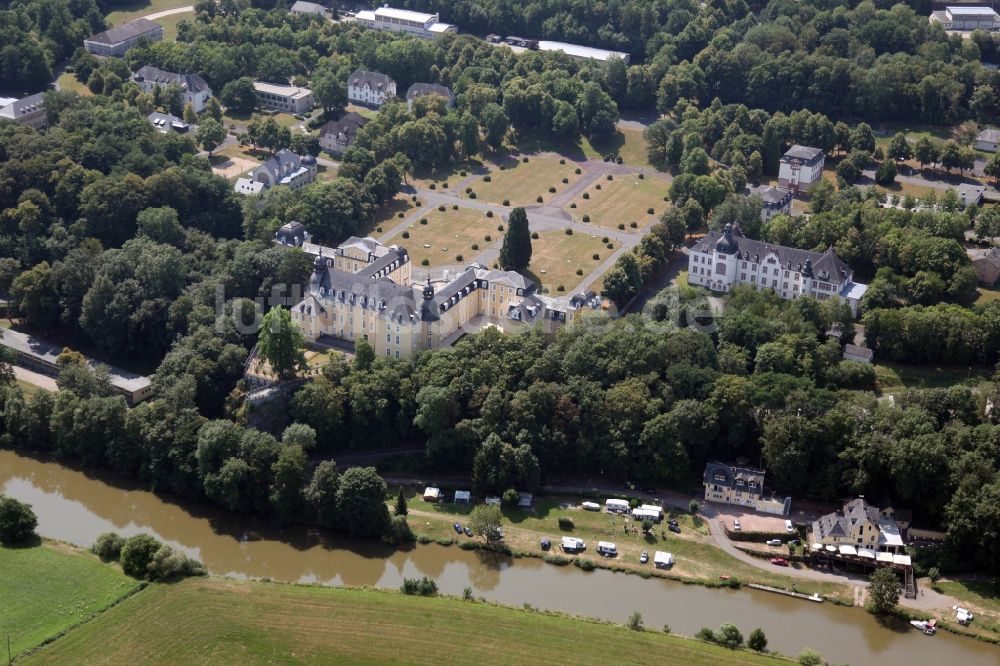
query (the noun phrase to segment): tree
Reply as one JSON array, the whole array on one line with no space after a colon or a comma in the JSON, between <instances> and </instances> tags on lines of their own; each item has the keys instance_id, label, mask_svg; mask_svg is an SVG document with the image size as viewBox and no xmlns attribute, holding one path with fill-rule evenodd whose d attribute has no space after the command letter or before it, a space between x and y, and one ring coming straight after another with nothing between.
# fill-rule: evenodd
<instances>
[{"instance_id":1,"label":"tree","mask_svg":"<svg viewBox=\"0 0 1000 666\"><path fill-rule=\"evenodd\" d=\"M149 566L162 544L150 534L139 534L127 539L121 549L120 562L123 572L135 578L144 579L149 576Z\"/></svg>"},{"instance_id":2,"label":"tree","mask_svg":"<svg viewBox=\"0 0 1000 666\"><path fill-rule=\"evenodd\" d=\"M695 499L690 499L688 507L689 512L693 515L697 514L700 508L699 502Z\"/></svg>"},{"instance_id":3,"label":"tree","mask_svg":"<svg viewBox=\"0 0 1000 666\"><path fill-rule=\"evenodd\" d=\"M474 507L469 515L468 523L473 532L480 536L484 536L489 544L494 544L500 541L501 537L502 514L499 506L482 504Z\"/></svg>"},{"instance_id":4,"label":"tree","mask_svg":"<svg viewBox=\"0 0 1000 666\"><path fill-rule=\"evenodd\" d=\"M512 210L508 219L508 226L503 241L499 256L499 263L504 270L522 271L526 270L530 263L532 251L532 247L527 215L524 208L519 207Z\"/></svg>"},{"instance_id":5,"label":"tree","mask_svg":"<svg viewBox=\"0 0 1000 666\"><path fill-rule=\"evenodd\" d=\"M281 524L292 520L299 516L303 503L303 496L302 492L307 480L307 468L308 460L301 446L295 445L284 445L272 467L273 480L271 485L269 499L275 519Z\"/></svg>"},{"instance_id":6,"label":"tree","mask_svg":"<svg viewBox=\"0 0 1000 666\"><path fill-rule=\"evenodd\" d=\"M402 485L401 487L400 485L394 507L394 515L399 516L404 516L408 515L408 508Z\"/></svg>"},{"instance_id":7,"label":"tree","mask_svg":"<svg viewBox=\"0 0 1000 666\"><path fill-rule=\"evenodd\" d=\"M337 496L337 525L347 533L359 536L378 536L384 534L389 526L390 518L385 502L386 484L373 467L354 467L347 469L341 476Z\"/></svg>"},{"instance_id":8,"label":"tree","mask_svg":"<svg viewBox=\"0 0 1000 666\"><path fill-rule=\"evenodd\" d=\"M338 78L334 72L328 69L323 69L314 74L310 82L310 87L316 99L327 113L344 108L348 102L346 82Z\"/></svg>"},{"instance_id":9,"label":"tree","mask_svg":"<svg viewBox=\"0 0 1000 666\"><path fill-rule=\"evenodd\" d=\"M484 107L479 120L482 127L486 143L495 151L499 150L503 146L503 142L510 128L510 120L507 114L501 106L494 102L489 102Z\"/></svg>"},{"instance_id":10,"label":"tree","mask_svg":"<svg viewBox=\"0 0 1000 666\"><path fill-rule=\"evenodd\" d=\"M307 367L302 349L304 342L302 333L297 323L292 320L290 312L282 307L275 307L264 315L258 341L258 349L262 358L268 362L272 370L279 376L285 378L292 377L297 369L303 369Z\"/></svg>"},{"instance_id":11,"label":"tree","mask_svg":"<svg viewBox=\"0 0 1000 666\"><path fill-rule=\"evenodd\" d=\"M196 124L198 120L197 114L194 109L192 102L188 102L184 105L182 118L186 124L192 125Z\"/></svg>"},{"instance_id":12,"label":"tree","mask_svg":"<svg viewBox=\"0 0 1000 666\"><path fill-rule=\"evenodd\" d=\"M891 568L880 567L870 576L868 588L869 597L868 610L875 614L888 614L895 611L902 588L897 576Z\"/></svg>"},{"instance_id":13,"label":"tree","mask_svg":"<svg viewBox=\"0 0 1000 666\"><path fill-rule=\"evenodd\" d=\"M137 222L140 233L156 242L177 246L184 240L184 230L179 221L177 210L165 206L156 208L148 208L141 211L137 217Z\"/></svg>"},{"instance_id":14,"label":"tree","mask_svg":"<svg viewBox=\"0 0 1000 666\"><path fill-rule=\"evenodd\" d=\"M987 163L984 168L984 174L991 176L994 178L995 183L1000 182L1000 152L998 152L993 154Z\"/></svg>"},{"instance_id":15,"label":"tree","mask_svg":"<svg viewBox=\"0 0 1000 666\"><path fill-rule=\"evenodd\" d=\"M203 149L207 151L210 156L214 150L226 139L227 133L225 129L220 122L212 118L208 118L199 124L196 134L196 139Z\"/></svg>"},{"instance_id":16,"label":"tree","mask_svg":"<svg viewBox=\"0 0 1000 666\"><path fill-rule=\"evenodd\" d=\"M750 634L747 640L747 646L754 651L762 652L766 649L768 641L765 634L761 628L755 628Z\"/></svg>"},{"instance_id":17,"label":"tree","mask_svg":"<svg viewBox=\"0 0 1000 666\"><path fill-rule=\"evenodd\" d=\"M0 543L8 545L25 542L34 535L34 531L37 525L37 518L29 505L8 497L0 495Z\"/></svg>"},{"instance_id":18,"label":"tree","mask_svg":"<svg viewBox=\"0 0 1000 666\"><path fill-rule=\"evenodd\" d=\"M220 99L230 112L242 114L248 114L252 112L256 104L256 92L252 79L248 77L242 77L225 84L220 94Z\"/></svg>"},{"instance_id":19,"label":"tree","mask_svg":"<svg viewBox=\"0 0 1000 666\"><path fill-rule=\"evenodd\" d=\"M896 160L905 160L910 159L913 155L913 151L904 133L900 132L894 135L890 141L886 153L889 158Z\"/></svg>"},{"instance_id":20,"label":"tree","mask_svg":"<svg viewBox=\"0 0 1000 666\"><path fill-rule=\"evenodd\" d=\"M875 150L876 144L872 128L866 123L861 123L850 133L850 146L852 151L857 150L870 154Z\"/></svg>"},{"instance_id":21,"label":"tree","mask_svg":"<svg viewBox=\"0 0 1000 666\"><path fill-rule=\"evenodd\" d=\"M370 370L375 360L375 351L371 344L366 339L355 339L355 355L353 367L356 372L360 372Z\"/></svg>"},{"instance_id":22,"label":"tree","mask_svg":"<svg viewBox=\"0 0 1000 666\"><path fill-rule=\"evenodd\" d=\"M320 525L329 528L336 527L337 511L337 495L340 483L340 477L334 461L326 460L319 463L316 467L309 485L303 491L304 498L310 510Z\"/></svg>"},{"instance_id":23,"label":"tree","mask_svg":"<svg viewBox=\"0 0 1000 666\"><path fill-rule=\"evenodd\" d=\"M805 648L798 654L797 661L800 666L821 666L824 662L821 654L817 651L811 648Z\"/></svg>"},{"instance_id":24,"label":"tree","mask_svg":"<svg viewBox=\"0 0 1000 666\"><path fill-rule=\"evenodd\" d=\"M913 155L923 169L925 164L934 164L938 159L938 146L927 137L923 136L917 142L914 150Z\"/></svg>"},{"instance_id":25,"label":"tree","mask_svg":"<svg viewBox=\"0 0 1000 666\"><path fill-rule=\"evenodd\" d=\"M633 631L643 631L643 621L642 614L637 610L632 612L626 622L626 626Z\"/></svg>"},{"instance_id":26,"label":"tree","mask_svg":"<svg viewBox=\"0 0 1000 666\"><path fill-rule=\"evenodd\" d=\"M730 623L723 623L715 634L716 642L721 645L730 649L737 649L742 647L744 640L741 632L736 626Z\"/></svg>"},{"instance_id":27,"label":"tree","mask_svg":"<svg viewBox=\"0 0 1000 666\"><path fill-rule=\"evenodd\" d=\"M885 187L891 186L895 181L897 171L895 161L891 159L884 159L875 172L875 181L876 183Z\"/></svg>"},{"instance_id":28,"label":"tree","mask_svg":"<svg viewBox=\"0 0 1000 666\"><path fill-rule=\"evenodd\" d=\"M300 447L307 452L316 448L317 442L317 433L311 426L301 423L292 423L283 431L282 438L282 444L287 447Z\"/></svg>"},{"instance_id":29,"label":"tree","mask_svg":"<svg viewBox=\"0 0 1000 666\"><path fill-rule=\"evenodd\" d=\"M121 550L125 542L124 538L113 532L106 532L99 535L92 546L91 551L104 561L116 561L120 556Z\"/></svg>"}]
</instances>

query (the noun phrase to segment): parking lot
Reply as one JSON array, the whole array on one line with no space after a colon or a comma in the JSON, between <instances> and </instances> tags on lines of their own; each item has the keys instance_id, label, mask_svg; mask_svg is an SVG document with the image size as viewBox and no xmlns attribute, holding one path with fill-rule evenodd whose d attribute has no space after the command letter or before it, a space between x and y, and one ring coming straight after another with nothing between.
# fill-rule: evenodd
<instances>
[{"instance_id":1,"label":"parking lot","mask_svg":"<svg viewBox=\"0 0 1000 666\"><path fill-rule=\"evenodd\" d=\"M717 516L725 525L727 529L732 530L734 520L739 518L742 531L748 531L778 533L785 533L785 518L781 516L760 513L734 505L711 503L710 506L717 512ZM793 522L798 520L792 516Z\"/></svg>"}]
</instances>

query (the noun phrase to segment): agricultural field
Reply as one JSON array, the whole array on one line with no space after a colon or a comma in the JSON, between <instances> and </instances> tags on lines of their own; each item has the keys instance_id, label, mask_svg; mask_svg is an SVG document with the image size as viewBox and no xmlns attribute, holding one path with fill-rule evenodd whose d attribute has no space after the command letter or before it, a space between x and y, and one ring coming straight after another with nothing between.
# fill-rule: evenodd
<instances>
[{"instance_id":1,"label":"agricultural field","mask_svg":"<svg viewBox=\"0 0 1000 666\"><path fill-rule=\"evenodd\" d=\"M93 616L135 590L140 584L123 574L117 565L105 564L93 556L55 542L46 542L39 546L18 548L0 547L0 588L3 600L0 604L0 632L9 635L11 655L16 655L39 645Z\"/></svg>"},{"instance_id":2,"label":"agricultural field","mask_svg":"<svg viewBox=\"0 0 1000 666\"><path fill-rule=\"evenodd\" d=\"M506 199L511 206L523 206L538 205L537 197L541 196L544 202L550 201L581 176L575 174L576 165L566 159L564 164L560 164L557 157L529 157L527 162L509 158L498 163L489 165L488 183L485 175L470 184L480 201L499 205ZM555 192L549 192L549 187L554 188Z\"/></svg>"},{"instance_id":3,"label":"agricultural field","mask_svg":"<svg viewBox=\"0 0 1000 666\"><path fill-rule=\"evenodd\" d=\"M651 178L641 179L636 175L617 176L611 181L603 179L592 184L586 191L588 198L583 198L583 193L573 201L576 207L568 210L578 222L586 221L602 228L617 229L621 224L627 232L643 228L656 219L668 204L663 200L669 188L663 181ZM638 227L631 227L634 222Z\"/></svg>"},{"instance_id":4,"label":"agricultural field","mask_svg":"<svg viewBox=\"0 0 1000 666\"><path fill-rule=\"evenodd\" d=\"M565 293L572 293L575 287L598 266L601 260L613 251L606 246L601 237L577 232L569 236L562 231L547 231L540 233L538 238L532 240L532 256L528 271L538 284L547 288L554 295L560 293L558 287L562 286ZM595 254L600 258L597 260L592 259Z\"/></svg>"},{"instance_id":5,"label":"agricultural field","mask_svg":"<svg viewBox=\"0 0 1000 666\"><path fill-rule=\"evenodd\" d=\"M383 243L398 244L406 248L415 266L423 266L426 259L428 266L469 263L482 251L502 236L496 227L503 222L498 218L487 218L482 211L466 209L455 210L447 207L443 212L437 208L429 209L419 218L406 228L409 238L404 238L402 233L389 238L381 238ZM427 224L421 224L420 219L426 219ZM490 236L491 240L487 241L485 236ZM387 232L389 228L382 227Z\"/></svg>"},{"instance_id":6,"label":"agricultural field","mask_svg":"<svg viewBox=\"0 0 1000 666\"><path fill-rule=\"evenodd\" d=\"M237 662L244 664L305 663L372 664L426 663L442 664L495 663L500 653L505 664L537 663L572 656L578 664L647 663L653 654L657 663L684 666L781 663L776 658L745 651L736 651L654 631L635 632L619 626L442 597L416 597L388 591L331 588L198 578L171 585L154 585L27 659L26 664L212 664Z\"/></svg>"}]
</instances>

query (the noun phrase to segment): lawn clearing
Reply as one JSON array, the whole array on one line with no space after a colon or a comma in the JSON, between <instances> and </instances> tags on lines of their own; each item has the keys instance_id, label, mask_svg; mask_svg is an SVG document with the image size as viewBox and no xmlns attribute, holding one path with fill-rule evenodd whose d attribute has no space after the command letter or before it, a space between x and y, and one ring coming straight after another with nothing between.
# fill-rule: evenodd
<instances>
[{"instance_id":1,"label":"lawn clearing","mask_svg":"<svg viewBox=\"0 0 1000 666\"><path fill-rule=\"evenodd\" d=\"M106 19L112 27L121 25L136 18L171 9L192 5L191 0L128 0L124 3L116 3L118 8L114 11L107 14Z\"/></svg>"},{"instance_id":2,"label":"lawn clearing","mask_svg":"<svg viewBox=\"0 0 1000 666\"><path fill-rule=\"evenodd\" d=\"M554 295L562 293L570 294L579 283L599 266L601 260L614 250L607 248L601 237L577 232L569 236L562 231L547 231L539 234L539 238L532 240L532 256L529 268L529 273L536 283L546 288ZM599 260L592 259L594 254L598 254ZM583 274L577 275L579 269Z\"/></svg>"},{"instance_id":3,"label":"lawn clearing","mask_svg":"<svg viewBox=\"0 0 1000 666\"><path fill-rule=\"evenodd\" d=\"M337 178L339 174L337 167L328 166L321 164L317 164L317 180L326 182L331 181Z\"/></svg>"},{"instance_id":4,"label":"lawn clearing","mask_svg":"<svg viewBox=\"0 0 1000 666\"><path fill-rule=\"evenodd\" d=\"M95 557L60 544L47 542L39 546L19 548L0 548L0 589L3 601L0 605L0 633L10 635L11 653L15 656L52 638L106 608L138 587L138 582L124 575L117 566L103 563Z\"/></svg>"},{"instance_id":5,"label":"lawn clearing","mask_svg":"<svg viewBox=\"0 0 1000 666\"><path fill-rule=\"evenodd\" d=\"M82 96L90 96L93 94L85 84L78 81L74 73L65 72L57 78L58 89L75 92Z\"/></svg>"},{"instance_id":6,"label":"lawn clearing","mask_svg":"<svg viewBox=\"0 0 1000 666\"><path fill-rule=\"evenodd\" d=\"M425 259L430 267L457 263L468 264L482 251L502 236L496 227L503 222L498 218L487 218L482 211L467 209L454 210L447 207L444 212L436 208L427 210L421 219L427 219L427 224L420 224L419 219L406 228L409 238L404 238L402 233L387 239L383 238L383 242L405 246L415 265L422 266ZM485 241L486 236L490 236L492 241Z\"/></svg>"},{"instance_id":7,"label":"lawn clearing","mask_svg":"<svg viewBox=\"0 0 1000 666\"><path fill-rule=\"evenodd\" d=\"M371 225L359 231L359 236L370 235L376 238L389 231L397 225L403 222L403 219L418 207L407 194L399 193L396 197L377 208ZM402 212L402 217L398 216Z\"/></svg>"},{"instance_id":8,"label":"lawn clearing","mask_svg":"<svg viewBox=\"0 0 1000 666\"><path fill-rule=\"evenodd\" d=\"M585 199L582 195L575 200L576 208L567 209L577 222L582 222L585 214L590 224L604 228L615 229L622 225L626 231L636 231L645 227L662 213L667 204L663 199L669 187L658 179L639 179L638 174L636 175L616 176L613 181L600 180L592 184L587 191L589 198Z\"/></svg>"},{"instance_id":9,"label":"lawn clearing","mask_svg":"<svg viewBox=\"0 0 1000 666\"><path fill-rule=\"evenodd\" d=\"M410 178L410 184L419 189L431 189L445 193L450 192L457 195L459 191L458 185L460 181L469 176L476 165L472 164L460 164L441 169L424 169L416 170ZM466 175L462 175L463 170Z\"/></svg>"},{"instance_id":10,"label":"lawn clearing","mask_svg":"<svg viewBox=\"0 0 1000 666\"><path fill-rule=\"evenodd\" d=\"M976 305L985 305L990 302L995 300L1000 299L1000 290L994 289L993 288L979 287L977 290L977 297L973 304Z\"/></svg>"},{"instance_id":11,"label":"lawn clearing","mask_svg":"<svg viewBox=\"0 0 1000 666\"><path fill-rule=\"evenodd\" d=\"M774 657L728 649L654 631L635 632L619 626L442 597L412 597L389 591L327 588L207 578L152 586L33 656L27 663L126 664L265 664L282 663L373 664L427 663L441 664L498 663L512 664L539 663L569 656L578 664L649 663L653 655L656 663L694 666L779 663Z\"/></svg>"},{"instance_id":12,"label":"lawn clearing","mask_svg":"<svg viewBox=\"0 0 1000 666\"><path fill-rule=\"evenodd\" d=\"M176 41L178 32L178 24L182 21L191 21L195 17L194 12L185 12L162 17L154 21L164 27L164 41Z\"/></svg>"},{"instance_id":13,"label":"lawn clearing","mask_svg":"<svg viewBox=\"0 0 1000 666\"><path fill-rule=\"evenodd\" d=\"M635 127L620 127L616 134L610 141L592 144L593 150L597 153L596 157L602 157L607 154L613 154L622 158L623 164L628 166L645 167L651 166L647 156L647 145L643 135L643 130Z\"/></svg>"},{"instance_id":14,"label":"lawn clearing","mask_svg":"<svg viewBox=\"0 0 1000 666\"><path fill-rule=\"evenodd\" d=\"M489 166L490 182L485 181L484 177L479 178L470 184L480 201L500 205L505 199L513 206L538 205L537 197L541 196L544 202L550 201L581 176L574 173L576 165L568 160L563 164L558 163L560 158L550 157L528 157L529 161L525 162L511 158ZM556 192L549 192L550 186ZM499 168L502 163L504 170ZM563 183L564 178L569 182Z\"/></svg>"},{"instance_id":15,"label":"lawn clearing","mask_svg":"<svg viewBox=\"0 0 1000 666\"><path fill-rule=\"evenodd\" d=\"M989 379L994 371L992 366L963 366L959 367L934 365L920 366L885 362L874 364L878 386L884 392L897 392L907 388L932 388L947 387L958 384L968 386L975 386Z\"/></svg>"}]
</instances>

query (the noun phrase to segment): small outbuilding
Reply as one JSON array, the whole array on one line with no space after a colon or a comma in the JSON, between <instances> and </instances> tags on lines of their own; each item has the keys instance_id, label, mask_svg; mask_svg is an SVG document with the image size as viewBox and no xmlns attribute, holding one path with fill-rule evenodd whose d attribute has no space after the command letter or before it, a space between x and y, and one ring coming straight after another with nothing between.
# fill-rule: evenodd
<instances>
[{"instance_id":1,"label":"small outbuilding","mask_svg":"<svg viewBox=\"0 0 1000 666\"><path fill-rule=\"evenodd\" d=\"M454 502L456 503L469 504L471 501L471 492L467 490L456 490L454 496Z\"/></svg>"},{"instance_id":2,"label":"small outbuilding","mask_svg":"<svg viewBox=\"0 0 1000 666\"><path fill-rule=\"evenodd\" d=\"M1000 130L993 128L988 128L981 131L976 137L974 143L974 148L981 151L995 153L997 152L1000 145Z\"/></svg>"},{"instance_id":3,"label":"small outbuilding","mask_svg":"<svg viewBox=\"0 0 1000 666\"><path fill-rule=\"evenodd\" d=\"M431 502L438 502L441 498L441 489L434 487L426 487L423 496L424 501Z\"/></svg>"},{"instance_id":4,"label":"small outbuilding","mask_svg":"<svg viewBox=\"0 0 1000 666\"><path fill-rule=\"evenodd\" d=\"M656 551L654 555L654 566L658 568L668 569L674 565L674 559L671 553L662 551Z\"/></svg>"},{"instance_id":5,"label":"small outbuilding","mask_svg":"<svg viewBox=\"0 0 1000 666\"><path fill-rule=\"evenodd\" d=\"M855 361L867 364L871 364L873 360L873 350L867 347L860 346L848 343L850 344L844 345L843 356L843 360L848 360Z\"/></svg>"}]
</instances>

